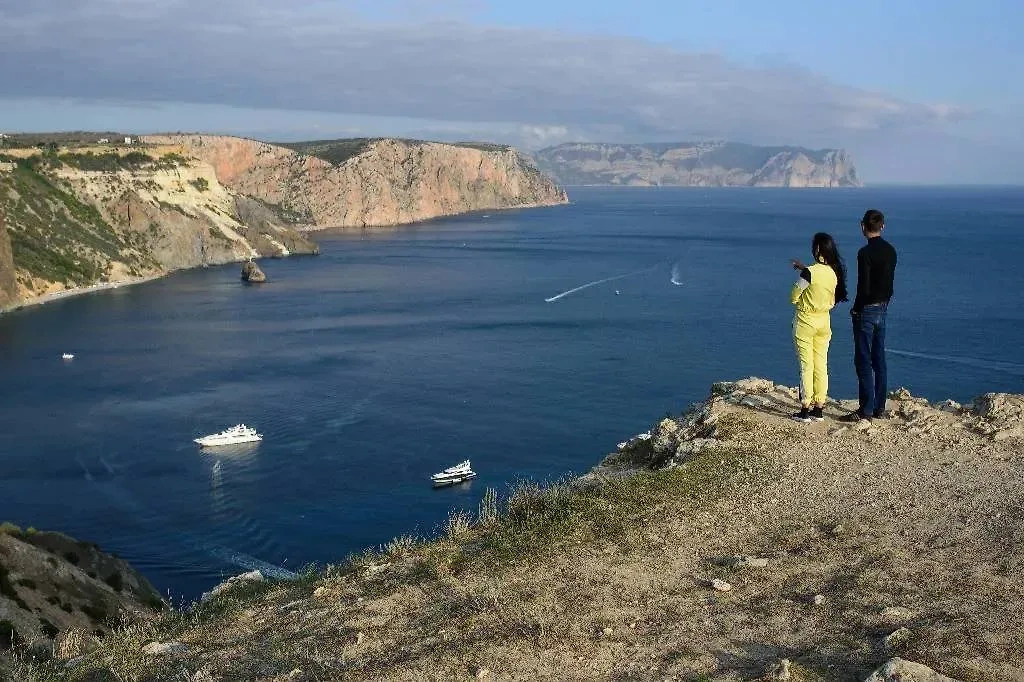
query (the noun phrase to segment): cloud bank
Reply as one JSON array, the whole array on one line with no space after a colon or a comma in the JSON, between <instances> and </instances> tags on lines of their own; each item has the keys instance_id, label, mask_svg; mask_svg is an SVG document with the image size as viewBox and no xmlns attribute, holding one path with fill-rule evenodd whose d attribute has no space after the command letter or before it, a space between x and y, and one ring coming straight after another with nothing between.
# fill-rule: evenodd
<instances>
[{"instance_id":1,"label":"cloud bank","mask_svg":"<svg viewBox=\"0 0 1024 682\"><path fill-rule=\"evenodd\" d=\"M369 19L353 5L295 0L285 3L262 0L36 0L0 9L0 62L9 66L0 82L0 98L62 97L98 101L215 104L256 109L316 111L437 121L437 130L450 130L456 121L468 132L494 132L534 146L574 139L649 140L719 138L751 142L838 146L852 141L938 133L969 118L969 112L953 105L917 103L837 84L797 67L756 68L736 64L719 55L687 53L641 40L434 21L414 25Z\"/></svg>"}]
</instances>

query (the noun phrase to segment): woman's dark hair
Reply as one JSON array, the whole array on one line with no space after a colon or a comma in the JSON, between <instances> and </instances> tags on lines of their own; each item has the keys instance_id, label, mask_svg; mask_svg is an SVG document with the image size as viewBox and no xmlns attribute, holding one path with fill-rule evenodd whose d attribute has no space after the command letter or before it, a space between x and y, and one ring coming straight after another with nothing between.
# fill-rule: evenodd
<instances>
[{"instance_id":1,"label":"woman's dark hair","mask_svg":"<svg viewBox=\"0 0 1024 682\"><path fill-rule=\"evenodd\" d=\"M835 299L837 303L847 301L848 297L845 266L840 255L836 244L832 236L827 233L816 233L812 241L812 254L819 260L833 268L837 278L837 284L835 292Z\"/></svg>"}]
</instances>

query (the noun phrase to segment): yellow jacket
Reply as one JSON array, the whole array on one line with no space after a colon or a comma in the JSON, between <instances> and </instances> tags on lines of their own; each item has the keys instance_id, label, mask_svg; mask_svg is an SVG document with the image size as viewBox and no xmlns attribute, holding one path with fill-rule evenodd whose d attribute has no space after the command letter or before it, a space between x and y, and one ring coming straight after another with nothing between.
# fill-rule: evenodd
<instances>
[{"instance_id":1,"label":"yellow jacket","mask_svg":"<svg viewBox=\"0 0 1024 682\"><path fill-rule=\"evenodd\" d=\"M827 313L835 306L835 292L838 282L837 277L832 267L819 262L809 266L800 272L800 276L792 288L790 295L791 303L795 304L798 313Z\"/></svg>"}]
</instances>

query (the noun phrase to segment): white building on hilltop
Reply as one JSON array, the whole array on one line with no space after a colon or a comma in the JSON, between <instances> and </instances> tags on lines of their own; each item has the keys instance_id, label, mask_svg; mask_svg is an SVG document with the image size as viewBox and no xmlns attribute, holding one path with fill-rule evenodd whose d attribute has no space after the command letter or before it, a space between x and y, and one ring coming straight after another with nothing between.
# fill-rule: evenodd
<instances>
[{"instance_id":1,"label":"white building on hilltop","mask_svg":"<svg viewBox=\"0 0 1024 682\"><path fill-rule=\"evenodd\" d=\"M133 138L127 135L124 139L124 143L128 145L132 144L133 142Z\"/></svg>"}]
</instances>

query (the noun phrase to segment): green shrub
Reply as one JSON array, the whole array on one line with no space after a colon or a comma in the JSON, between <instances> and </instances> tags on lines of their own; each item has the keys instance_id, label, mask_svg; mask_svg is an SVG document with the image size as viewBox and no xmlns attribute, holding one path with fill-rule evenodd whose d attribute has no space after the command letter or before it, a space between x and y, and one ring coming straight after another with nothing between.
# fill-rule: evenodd
<instances>
[{"instance_id":1,"label":"green shrub","mask_svg":"<svg viewBox=\"0 0 1024 682\"><path fill-rule=\"evenodd\" d=\"M68 551L63 553L64 558L71 563L77 566L80 562L80 558L78 554L72 551Z\"/></svg>"},{"instance_id":2,"label":"green shrub","mask_svg":"<svg viewBox=\"0 0 1024 682\"><path fill-rule=\"evenodd\" d=\"M102 602L96 601L80 607L82 612L94 621L101 622L105 622L108 616L107 607Z\"/></svg>"},{"instance_id":3,"label":"green shrub","mask_svg":"<svg viewBox=\"0 0 1024 682\"><path fill-rule=\"evenodd\" d=\"M43 634L51 639L55 638L59 632L59 629L51 622L44 618L40 618L40 628Z\"/></svg>"},{"instance_id":4,"label":"green shrub","mask_svg":"<svg viewBox=\"0 0 1024 682\"><path fill-rule=\"evenodd\" d=\"M209 183L205 178L199 177L188 182L192 185L200 192L206 192L209 188Z\"/></svg>"},{"instance_id":5,"label":"green shrub","mask_svg":"<svg viewBox=\"0 0 1024 682\"><path fill-rule=\"evenodd\" d=\"M23 641L12 622L8 620L0 620L0 650L5 650L20 645Z\"/></svg>"},{"instance_id":6,"label":"green shrub","mask_svg":"<svg viewBox=\"0 0 1024 682\"><path fill-rule=\"evenodd\" d=\"M106 577L104 580L107 584L117 592L121 592L124 586L123 579L120 573L114 572Z\"/></svg>"},{"instance_id":7,"label":"green shrub","mask_svg":"<svg viewBox=\"0 0 1024 682\"><path fill-rule=\"evenodd\" d=\"M6 567L0 565L0 593L14 601L19 606L24 609L29 610L28 606L21 598L14 586L10 581L9 573Z\"/></svg>"}]
</instances>

